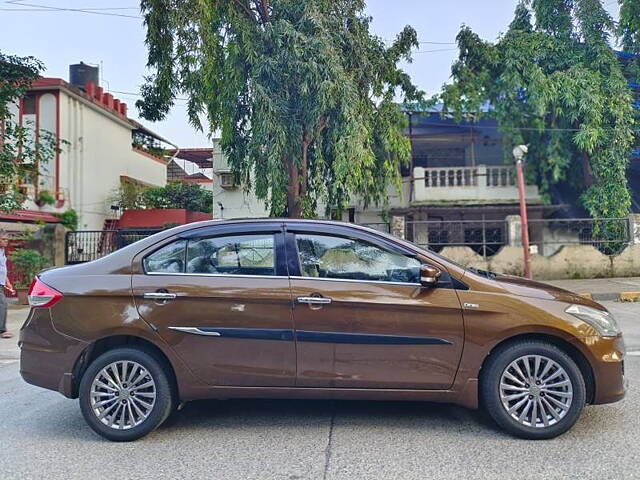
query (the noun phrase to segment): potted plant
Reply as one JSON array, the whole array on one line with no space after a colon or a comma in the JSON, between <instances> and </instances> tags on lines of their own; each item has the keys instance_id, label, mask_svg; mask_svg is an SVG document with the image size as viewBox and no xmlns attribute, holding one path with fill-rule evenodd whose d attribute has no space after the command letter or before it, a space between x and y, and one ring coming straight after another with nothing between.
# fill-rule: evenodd
<instances>
[{"instance_id":1,"label":"potted plant","mask_svg":"<svg viewBox=\"0 0 640 480\"><path fill-rule=\"evenodd\" d=\"M38 197L35 200L35 202L38 207L42 207L45 205L53 205L56 201L55 197L47 190L43 190L38 193Z\"/></svg>"},{"instance_id":2,"label":"potted plant","mask_svg":"<svg viewBox=\"0 0 640 480\"><path fill-rule=\"evenodd\" d=\"M24 305L28 304L27 295L31 282L38 272L50 264L48 259L41 255L38 251L30 249L17 249L10 254L10 259L15 270L16 276L15 286L20 304Z\"/></svg>"}]
</instances>

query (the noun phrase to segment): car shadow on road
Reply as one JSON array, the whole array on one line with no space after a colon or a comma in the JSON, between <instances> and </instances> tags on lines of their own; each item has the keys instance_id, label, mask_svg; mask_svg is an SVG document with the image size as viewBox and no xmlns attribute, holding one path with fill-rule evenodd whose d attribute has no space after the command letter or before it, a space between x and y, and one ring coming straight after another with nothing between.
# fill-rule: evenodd
<instances>
[{"instance_id":1,"label":"car shadow on road","mask_svg":"<svg viewBox=\"0 0 640 480\"><path fill-rule=\"evenodd\" d=\"M482 410L471 410L448 404L421 402L305 400L237 399L235 400L202 400L187 403L182 410L172 415L168 421L160 430L226 428L236 425L260 427L295 427L319 425L327 425L333 418L336 425L363 428L391 427L412 430L427 427L432 430L471 432L479 435L501 433L488 416Z\"/></svg>"},{"instance_id":2,"label":"car shadow on road","mask_svg":"<svg viewBox=\"0 0 640 480\"><path fill-rule=\"evenodd\" d=\"M237 429L268 433L272 429L307 429L310 433L331 427L365 433L378 432L392 432L400 435L404 433L427 432L431 435L455 435L470 440L517 440L497 427L483 410L470 410L455 405L423 402L301 400L248 399L200 400L187 403L182 410L176 412L155 432L146 438L162 442L169 441L176 436L202 435L233 432ZM45 417L32 419L29 432L22 430L21 434L34 434L43 439L94 441L107 441L94 434L84 421L76 406L66 401L55 401L50 406ZM596 430L599 434L625 431L635 414L625 407L625 401L612 405L587 407L575 427L561 438L566 439L592 438Z\"/></svg>"}]
</instances>

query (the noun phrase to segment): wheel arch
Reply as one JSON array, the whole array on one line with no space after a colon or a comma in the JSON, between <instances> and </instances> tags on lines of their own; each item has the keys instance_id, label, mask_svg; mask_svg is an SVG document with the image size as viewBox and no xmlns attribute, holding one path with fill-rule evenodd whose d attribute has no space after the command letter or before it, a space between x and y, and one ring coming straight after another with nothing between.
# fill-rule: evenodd
<instances>
[{"instance_id":1,"label":"wheel arch","mask_svg":"<svg viewBox=\"0 0 640 480\"><path fill-rule=\"evenodd\" d=\"M170 383L176 395L176 398L180 398L180 394L175 369L171 361L165 352L157 345L145 338L135 335L119 334L103 337L91 343L80 355L76 361L73 371L73 380L71 398L77 398L79 386L85 371L92 362L101 355L106 352L121 347L131 347L141 349L152 355L166 367Z\"/></svg>"},{"instance_id":2,"label":"wheel arch","mask_svg":"<svg viewBox=\"0 0 640 480\"><path fill-rule=\"evenodd\" d=\"M580 370L584 379L586 390L586 399L587 403L593 403L595 396L595 376L591 364L583 352L577 347L562 337L549 333L533 332L528 333L521 333L504 339L494 345L484 359L479 372L478 377L479 384L483 383L483 374L488 360L494 352L511 344L526 340L537 340L553 344L572 358Z\"/></svg>"}]
</instances>

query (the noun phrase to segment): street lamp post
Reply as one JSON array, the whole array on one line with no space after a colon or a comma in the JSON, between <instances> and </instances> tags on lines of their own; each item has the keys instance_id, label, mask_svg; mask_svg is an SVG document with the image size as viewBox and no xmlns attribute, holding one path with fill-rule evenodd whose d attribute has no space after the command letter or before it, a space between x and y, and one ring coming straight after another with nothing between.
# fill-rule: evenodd
<instances>
[{"instance_id":1,"label":"street lamp post","mask_svg":"<svg viewBox=\"0 0 640 480\"><path fill-rule=\"evenodd\" d=\"M525 145L517 145L513 150L513 154L516 161L518 188L519 192L520 212L522 228L522 239L524 258L524 273L526 278L532 279L531 270L530 252L529 239L528 224L526 204L525 193L525 188L524 173L523 169L524 165L524 158L528 151L528 147Z\"/></svg>"}]
</instances>

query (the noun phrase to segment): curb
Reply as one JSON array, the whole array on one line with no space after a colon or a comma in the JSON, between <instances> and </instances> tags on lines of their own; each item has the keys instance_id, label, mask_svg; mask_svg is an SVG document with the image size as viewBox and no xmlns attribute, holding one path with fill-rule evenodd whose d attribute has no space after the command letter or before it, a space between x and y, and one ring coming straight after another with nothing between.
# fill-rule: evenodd
<instances>
[{"instance_id":1,"label":"curb","mask_svg":"<svg viewBox=\"0 0 640 480\"><path fill-rule=\"evenodd\" d=\"M640 302L640 291L636 291L632 292L604 293L585 293L579 294L579 296L595 301L607 301L630 302Z\"/></svg>"}]
</instances>

